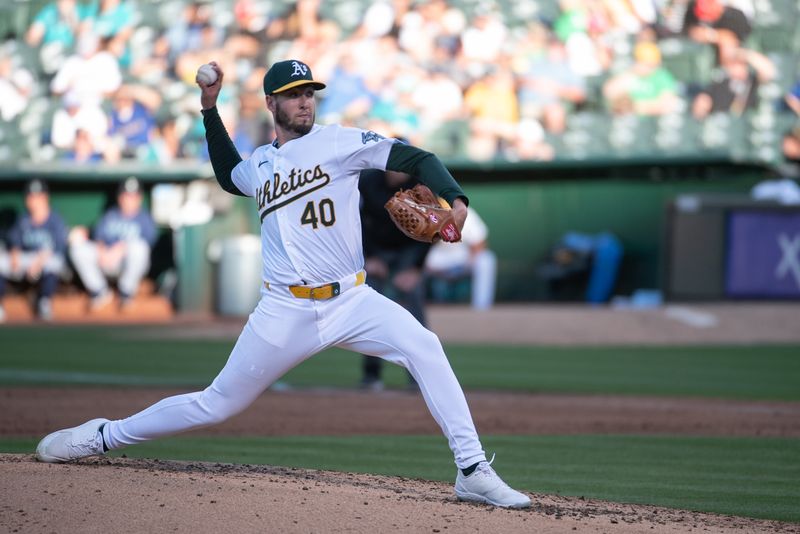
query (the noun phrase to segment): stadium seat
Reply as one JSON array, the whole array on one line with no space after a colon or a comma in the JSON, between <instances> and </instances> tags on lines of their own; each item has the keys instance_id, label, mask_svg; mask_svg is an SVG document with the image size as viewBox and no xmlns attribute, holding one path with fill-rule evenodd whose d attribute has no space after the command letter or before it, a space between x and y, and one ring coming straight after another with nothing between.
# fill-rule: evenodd
<instances>
[{"instance_id":1,"label":"stadium seat","mask_svg":"<svg viewBox=\"0 0 800 534\"><path fill-rule=\"evenodd\" d=\"M43 72L40 56L38 50L28 45L22 40L17 40L15 43L14 53L19 57L21 64L33 74L37 78L42 76ZM39 93L43 92L48 88L42 84L37 84L36 91Z\"/></svg>"},{"instance_id":2,"label":"stadium seat","mask_svg":"<svg viewBox=\"0 0 800 534\"><path fill-rule=\"evenodd\" d=\"M362 17L369 4L359 0L341 0L337 2L320 2L320 12L323 18L335 20L346 36L356 30L361 22Z\"/></svg>"},{"instance_id":3,"label":"stadium seat","mask_svg":"<svg viewBox=\"0 0 800 534\"><path fill-rule=\"evenodd\" d=\"M41 96L31 100L28 107L21 117L19 128L20 137L24 139L24 143L30 156L38 161L42 159L47 159L49 152L45 151L39 151L40 147L49 143L50 130L52 126L53 116L60 106L60 101L45 96Z\"/></svg>"},{"instance_id":4,"label":"stadium seat","mask_svg":"<svg viewBox=\"0 0 800 534\"><path fill-rule=\"evenodd\" d=\"M442 157L453 158L462 157L466 155L466 147L469 134L469 125L467 121L457 120L445 122L424 139L423 145L426 149L435 153Z\"/></svg>"},{"instance_id":5,"label":"stadium seat","mask_svg":"<svg viewBox=\"0 0 800 534\"><path fill-rule=\"evenodd\" d=\"M752 5L755 11L754 26L751 36L747 41L747 45L765 53L798 50L791 47L796 43L797 25L799 21L797 3L793 0L760 0Z\"/></svg>"},{"instance_id":6,"label":"stadium seat","mask_svg":"<svg viewBox=\"0 0 800 534\"><path fill-rule=\"evenodd\" d=\"M754 29L753 39L756 44L757 49L765 53L785 51L794 42L795 29L779 26L774 27L764 27Z\"/></svg>"},{"instance_id":7,"label":"stadium seat","mask_svg":"<svg viewBox=\"0 0 800 534\"><path fill-rule=\"evenodd\" d=\"M655 147L656 152L666 157L687 157L696 156L701 153L698 140L700 129L699 123L686 113L676 113L656 118Z\"/></svg>"},{"instance_id":8,"label":"stadium seat","mask_svg":"<svg viewBox=\"0 0 800 534\"><path fill-rule=\"evenodd\" d=\"M136 15L138 19L137 29L142 27L157 28L157 29L161 28L161 24L159 16L159 11L155 0L140 1L136 5Z\"/></svg>"},{"instance_id":9,"label":"stadium seat","mask_svg":"<svg viewBox=\"0 0 800 534\"><path fill-rule=\"evenodd\" d=\"M764 105L757 110L747 114L745 118L748 126L747 142L748 158L752 160L768 164L779 164L782 159L782 140L786 132L794 126L797 117L792 113L776 111L771 105Z\"/></svg>"},{"instance_id":10,"label":"stadium seat","mask_svg":"<svg viewBox=\"0 0 800 534\"><path fill-rule=\"evenodd\" d=\"M18 121L0 121L0 164L12 162L22 155L19 152L21 148L19 143L20 139L18 130L19 128Z\"/></svg>"},{"instance_id":11,"label":"stadium seat","mask_svg":"<svg viewBox=\"0 0 800 534\"><path fill-rule=\"evenodd\" d=\"M639 117L635 115L613 116L605 131L611 147L617 155L629 158L639 158L648 157L656 152L655 138L656 128L655 120L650 117Z\"/></svg>"},{"instance_id":12,"label":"stadium seat","mask_svg":"<svg viewBox=\"0 0 800 534\"><path fill-rule=\"evenodd\" d=\"M11 17L11 10L7 7L3 6L0 10L0 37L3 37L12 33L13 33L10 17Z\"/></svg>"},{"instance_id":13,"label":"stadium seat","mask_svg":"<svg viewBox=\"0 0 800 534\"><path fill-rule=\"evenodd\" d=\"M735 116L725 113L714 113L702 121L698 139L701 147L707 156L715 156L730 157L738 161L745 160L748 154L747 137L747 123L745 118Z\"/></svg>"},{"instance_id":14,"label":"stadium seat","mask_svg":"<svg viewBox=\"0 0 800 534\"><path fill-rule=\"evenodd\" d=\"M552 21L556 19L560 12L557 2L551 1L519 0L513 2L499 2L500 11L502 12L504 23L510 28L524 28L530 22L535 20Z\"/></svg>"},{"instance_id":15,"label":"stadium seat","mask_svg":"<svg viewBox=\"0 0 800 534\"><path fill-rule=\"evenodd\" d=\"M693 42L683 38L673 38L660 41L659 45L662 55L662 64L676 79L682 82L687 83L695 82L697 78L695 57L698 51L698 46Z\"/></svg>"},{"instance_id":16,"label":"stadium seat","mask_svg":"<svg viewBox=\"0 0 800 534\"><path fill-rule=\"evenodd\" d=\"M778 86L778 90L780 94L774 94L774 92L770 92L760 95L762 99L765 97L774 100L782 98L782 95L789 91L797 80L798 72L798 62L800 59L797 53L784 50L777 52L770 52L766 54L775 65L776 77L772 82ZM762 87L767 84L762 84Z\"/></svg>"},{"instance_id":17,"label":"stadium seat","mask_svg":"<svg viewBox=\"0 0 800 534\"><path fill-rule=\"evenodd\" d=\"M562 135L556 147L558 156L562 157L562 152L568 159L582 159L600 157L607 157L609 153L609 138L607 128L610 117L604 113L580 112L568 116L566 132Z\"/></svg>"}]
</instances>

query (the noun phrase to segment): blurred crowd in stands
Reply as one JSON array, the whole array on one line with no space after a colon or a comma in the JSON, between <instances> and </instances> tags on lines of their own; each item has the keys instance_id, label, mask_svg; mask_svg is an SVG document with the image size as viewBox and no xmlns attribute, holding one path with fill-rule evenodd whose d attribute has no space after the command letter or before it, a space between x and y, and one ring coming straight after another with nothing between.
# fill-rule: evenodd
<instances>
[{"instance_id":1,"label":"blurred crowd in stands","mask_svg":"<svg viewBox=\"0 0 800 534\"><path fill-rule=\"evenodd\" d=\"M303 59L329 88L319 93L318 122L338 121L405 138L444 157L477 160L552 160L581 144L604 152L614 129L609 121L683 117L663 124L696 125L721 114L733 119L751 116L753 132L781 130L765 142L790 159L800 159L800 86L794 76L798 73L797 3L787 0L515 0L492 2L472 0L297 1L292 3L249 0L170 1L132 0L53 0L33 8L23 35L6 28L0 56L0 118L18 130L18 135L6 135L0 161L22 157L36 161L117 162L124 159L165 164L184 158L207 160L195 75L199 65L215 59L226 71L219 111L242 156L272 139L273 132L264 105L261 81L272 61L295 57Z\"/></svg>"}]
</instances>

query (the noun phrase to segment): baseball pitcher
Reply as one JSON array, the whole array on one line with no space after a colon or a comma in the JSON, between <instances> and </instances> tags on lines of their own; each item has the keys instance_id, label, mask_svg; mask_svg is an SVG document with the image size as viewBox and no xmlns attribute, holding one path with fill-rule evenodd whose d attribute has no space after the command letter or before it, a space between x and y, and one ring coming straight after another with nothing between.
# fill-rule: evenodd
<instances>
[{"instance_id":1,"label":"baseball pitcher","mask_svg":"<svg viewBox=\"0 0 800 534\"><path fill-rule=\"evenodd\" d=\"M362 169L392 170L420 177L432 191L448 202L455 227L436 235L443 240L458 239L467 215L467 197L437 157L427 152L362 129L315 124L315 91L325 89L301 60L275 62L263 79L266 106L275 119L276 140L255 150L250 158L242 161L225 129L215 106L224 76L219 64L211 63L218 76L212 83L198 79L210 158L220 187L232 194L252 197L261 220L263 275L260 301L248 320L222 371L204 391L167 398L123 420L94 419L80 426L48 434L38 445L37 457L44 462L63 462L217 423L239 413L284 373L319 351L335 346L378 357L407 368L418 384L428 408L446 436L458 467L455 490L458 499L516 508L531 506L529 497L508 487L488 464L463 393L436 335L423 327L408 311L366 285L361 238L358 180ZM437 225L442 217L427 209L424 215Z\"/></svg>"}]
</instances>

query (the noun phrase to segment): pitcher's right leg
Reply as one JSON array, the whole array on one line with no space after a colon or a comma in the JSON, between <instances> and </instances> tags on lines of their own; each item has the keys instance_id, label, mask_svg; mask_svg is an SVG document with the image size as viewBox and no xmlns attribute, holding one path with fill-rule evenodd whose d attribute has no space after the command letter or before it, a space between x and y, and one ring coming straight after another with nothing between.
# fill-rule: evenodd
<instances>
[{"instance_id":1,"label":"pitcher's right leg","mask_svg":"<svg viewBox=\"0 0 800 534\"><path fill-rule=\"evenodd\" d=\"M106 451L219 423L243 410L271 384L293 367L315 352L319 343L314 322L309 321L293 335L291 345L280 347L271 344L258 334L258 319L255 312L244 328L225 366L211 384L203 391L169 397L126 419L111 421L96 419L80 426L55 432L45 437L37 448L37 457L44 462L61 462L102 453Z\"/></svg>"},{"instance_id":2,"label":"pitcher's right leg","mask_svg":"<svg viewBox=\"0 0 800 534\"><path fill-rule=\"evenodd\" d=\"M343 348L379 357L407 368L417 382L429 410L447 438L458 468L463 468L486 459L463 392L436 335L422 326L411 314L400 305L381 295L369 287L355 289L342 295L342 308L336 316L322 331L323 339L329 330L331 336L337 335L341 340L336 344ZM361 310L370 310L369 314L356 320L352 317L362 314Z\"/></svg>"},{"instance_id":3,"label":"pitcher's right leg","mask_svg":"<svg viewBox=\"0 0 800 534\"><path fill-rule=\"evenodd\" d=\"M507 486L487 462L463 392L436 335L425 328L400 306L367 287L343 296L351 299L350 306L344 298L345 308L339 315L340 323L333 322L328 326L332 331L344 333L339 346L380 357L406 367L417 381L427 406L447 438L458 468L455 492L460 500L480 502L502 507L523 508L531 505L530 497ZM361 321L348 321L348 310L357 312L362 309L371 310L373 314Z\"/></svg>"},{"instance_id":4,"label":"pitcher's right leg","mask_svg":"<svg viewBox=\"0 0 800 534\"><path fill-rule=\"evenodd\" d=\"M112 449L219 423L240 412L252 403L266 388L309 355L305 343L280 349L271 345L256 334L252 324L248 321L225 366L212 383L203 391L166 398L141 412L125 419L108 423L105 427L104 434L108 448Z\"/></svg>"}]
</instances>

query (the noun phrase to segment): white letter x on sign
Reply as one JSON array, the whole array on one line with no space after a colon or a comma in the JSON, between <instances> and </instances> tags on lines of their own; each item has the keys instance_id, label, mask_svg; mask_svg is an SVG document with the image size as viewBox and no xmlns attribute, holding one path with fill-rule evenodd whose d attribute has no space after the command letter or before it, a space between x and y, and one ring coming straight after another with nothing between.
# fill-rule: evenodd
<instances>
[{"instance_id":1,"label":"white letter x on sign","mask_svg":"<svg viewBox=\"0 0 800 534\"><path fill-rule=\"evenodd\" d=\"M783 254L780 262L775 271L776 278L784 278L790 270L799 289L800 287L800 233L791 238L788 234L782 233L778 237L778 243Z\"/></svg>"}]
</instances>

